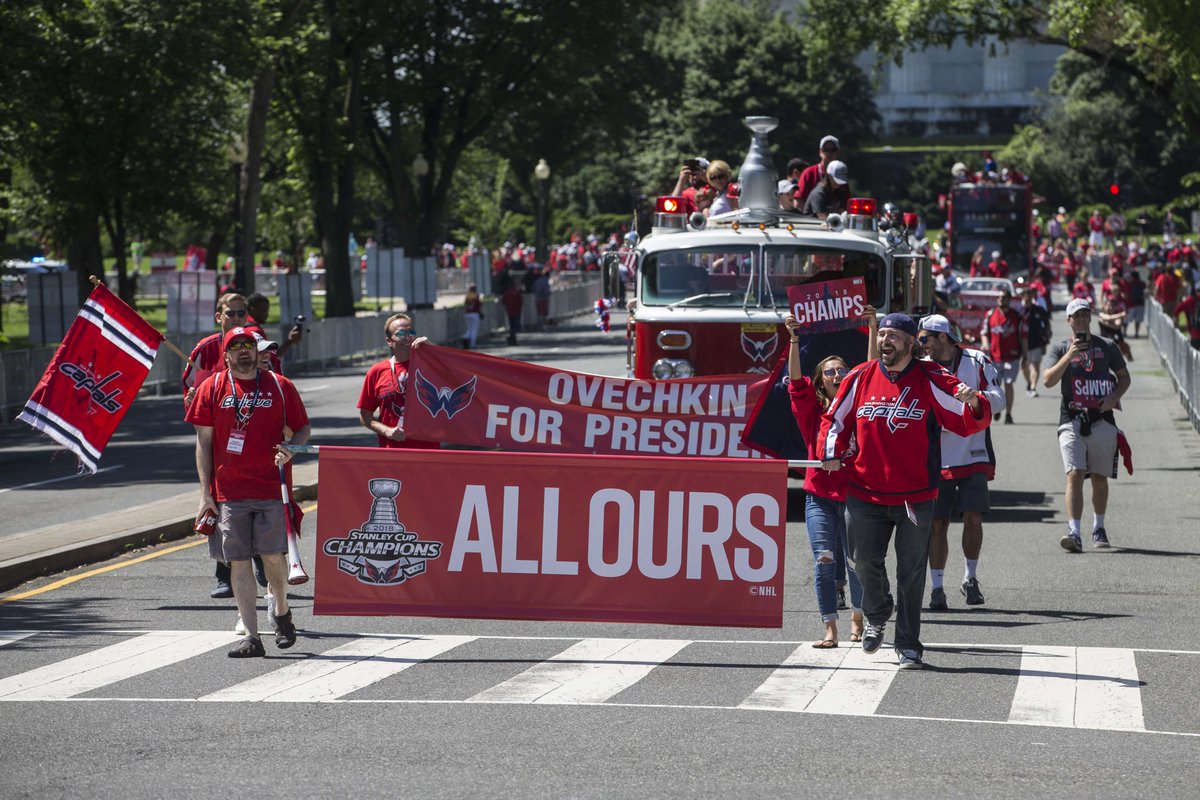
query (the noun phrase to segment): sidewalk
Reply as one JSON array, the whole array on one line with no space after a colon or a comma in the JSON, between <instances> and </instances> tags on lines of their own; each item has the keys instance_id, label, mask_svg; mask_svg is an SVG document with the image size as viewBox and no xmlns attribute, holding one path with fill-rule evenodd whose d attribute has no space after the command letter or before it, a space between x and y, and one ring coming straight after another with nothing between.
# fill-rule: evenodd
<instances>
[{"instance_id":1,"label":"sidewalk","mask_svg":"<svg viewBox=\"0 0 1200 800\"><path fill-rule=\"evenodd\" d=\"M71 523L38 528L0 540L0 592L31 579L106 560L131 549L193 536L192 527L199 501L198 488L149 503L90 518L85 525ZM317 495L317 462L313 460L296 461L293 476L295 501L300 502L312 501Z\"/></svg>"}]
</instances>

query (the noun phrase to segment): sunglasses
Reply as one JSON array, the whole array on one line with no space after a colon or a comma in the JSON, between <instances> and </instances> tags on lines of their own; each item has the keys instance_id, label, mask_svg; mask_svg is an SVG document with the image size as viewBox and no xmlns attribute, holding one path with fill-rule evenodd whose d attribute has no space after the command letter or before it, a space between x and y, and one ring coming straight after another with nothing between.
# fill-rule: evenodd
<instances>
[{"instance_id":1,"label":"sunglasses","mask_svg":"<svg viewBox=\"0 0 1200 800\"><path fill-rule=\"evenodd\" d=\"M257 346L255 340L241 339L231 343L226 347L227 351L233 351L247 349L253 349Z\"/></svg>"},{"instance_id":2,"label":"sunglasses","mask_svg":"<svg viewBox=\"0 0 1200 800\"><path fill-rule=\"evenodd\" d=\"M224 315L230 317L246 317L248 313L247 310L240 310L226 309L224 311Z\"/></svg>"},{"instance_id":3,"label":"sunglasses","mask_svg":"<svg viewBox=\"0 0 1200 800\"><path fill-rule=\"evenodd\" d=\"M827 368L823 370L823 375L826 377L844 376L848 374L848 369L844 367L840 368Z\"/></svg>"},{"instance_id":4,"label":"sunglasses","mask_svg":"<svg viewBox=\"0 0 1200 800\"><path fill-rule=\"evenodd\" d=\"M403 329L395 331L388 338L397 339L408 337L413 337L417 336L417 332L413 329Z\"/></svg>"}]
</instances>

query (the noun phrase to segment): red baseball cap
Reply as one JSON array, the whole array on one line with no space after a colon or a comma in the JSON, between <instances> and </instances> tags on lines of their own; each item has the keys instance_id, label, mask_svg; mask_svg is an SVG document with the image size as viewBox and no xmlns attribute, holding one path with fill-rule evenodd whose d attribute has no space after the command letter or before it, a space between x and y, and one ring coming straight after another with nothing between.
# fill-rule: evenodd
<instances>
[{"instance_id":1,"label":"red baseball cap","mask_svg":"<svg viewBox=\"0 0 1200 800\"><path fill-rule=\"evenodd\" d=\"M224 352L228 350L230 344L238 338L246 338L255 341L255 337L253 332L247 328L243 327L236 327L225 333L222 342L222 351Z\"/></svg>"}]
</instances>

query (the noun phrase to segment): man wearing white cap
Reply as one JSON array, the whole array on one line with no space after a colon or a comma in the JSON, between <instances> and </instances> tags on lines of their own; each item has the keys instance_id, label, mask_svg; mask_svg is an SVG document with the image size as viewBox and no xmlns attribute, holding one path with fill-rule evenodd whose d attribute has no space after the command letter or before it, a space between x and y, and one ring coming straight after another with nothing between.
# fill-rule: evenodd
<instances>
[{"instance_id":1,"label":"man wearing white cap","mask_svg":"<svg viewBox=\"0 0 1200 800\"><path fill-rule=\"evenodd\" d=\"M795 195L797 209L804 209L809 195L822 181L825 177L828 165L838 159L840 151L840 145L838 139L831 135L826 135L820 140L819 149L820 159L818 163L809 166L801 173ZM839 192L842 196L843 204L849 200L849 194L848 187L844 186Z\"/></svg>"},{"instance_id":2,"label":"man wearing white cap","mask_svg":"<svg viewBox=\"0 0 1200 800\"><path fill-rule=\"evenodd\" d=\"M848 169L843 161L831 161L827 166L825 174L821 181L810 193L801 213L821 219L825 219L831 213L845 212L846 204L842 195L848 184Z\"/></svg>"},{"instance_id":3,"label":"man wearing white cap","mask_svg":"<svg viewBox=\"0 0 1200 800\"><path fill-rule=\"evenodd\" d=\"M1090 334L1092 307L1088 300L1077 298L1069 301L1066 312L1073 337L1056 344L1049 354L1050 367L1044 371L1043 380L1047 389L1062 382L1062 398L1058 436L1066 474L1065 498L1069 532L1059 542L1070 553L1082 553L1081 528L1084 477L1091 477L1094 517L1092 540L1096 548L1110 547L1104 520L1108 498L1108 477L1115 474L1118 433L1113 412L1132 381L1121 352L1113 342Z\"/></svg>"},{"instance_id":4,"label":"man wearing white cap","mask_svg":"<svg viewBox=\"0 0 1200 800\"><path fill-rule=\"evenodd\" d=\"M956 510L963 519L962 548L965 561L965 573L960 589L968 605L982 605L985 601L976 575L982 544L982 517L990 508L988 482L995 478L995 457L988 427L969 436L962 436L943 428L941 435L941 475L932 515L929 549L929 565L932 586L929 607L930 611L947 611L948 605L942 582L948 558L948 531L952 515ZM999 409L1006 401L995 366L980 351L959 348L960 337L944 315L934 314L921 319L917 338L930 358L965 384L987 398L991 407Z\"/></svg>"}]
</instances>

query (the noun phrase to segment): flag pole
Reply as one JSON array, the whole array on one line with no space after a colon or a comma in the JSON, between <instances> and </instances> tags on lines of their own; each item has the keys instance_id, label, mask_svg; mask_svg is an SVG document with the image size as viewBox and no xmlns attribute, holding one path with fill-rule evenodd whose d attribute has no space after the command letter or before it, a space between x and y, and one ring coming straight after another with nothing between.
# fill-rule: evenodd
<instances>
[{"instance_id":1,"label":"flag pole","mask_svg":"<svg viewBox=\"0 0 1200 800\"><path fill-rule=\"evenodd\" d=\"M162 342L167 348L176 354L194 369L197 369L195 363L176 345L168 338L164 336ZM102 281L94 275L89 275L89 279L94 287L103 285Z\"/></svg>"}]
</instances>

